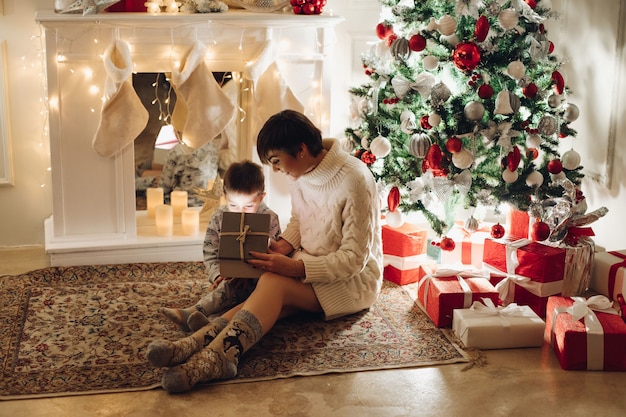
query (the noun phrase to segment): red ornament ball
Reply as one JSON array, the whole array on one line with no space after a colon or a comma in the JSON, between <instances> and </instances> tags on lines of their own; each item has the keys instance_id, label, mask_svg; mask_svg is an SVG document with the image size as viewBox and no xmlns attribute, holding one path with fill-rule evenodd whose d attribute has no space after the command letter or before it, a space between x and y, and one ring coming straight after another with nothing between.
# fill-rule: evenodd
<instances>
[{"instance_id":1,"label":"red ornament ball","mask_svg":"<svg viewBox=\"0 0 626 417\"><path fill-rule=\"evenodd\" d=\"M496 239L499 239L505 236L505 228L499 223L496 224L491 227L491 236Z\"/></svg>"},{"instance_id":2,"label":"red ornament ball","mask_svg":"<svg viewBox=\"0 0 626 417\"><path fill-rule=\"evenodd\" d=\"M321 14L325 5L326 5L327 0L290 0L294 14L304 14L306 15Z\"/></svg>"},{"instance_id":3,"label":"red ornament ball","mask_svg":"<svg viewBox=\"0 0 626 417\"><path fill-rule=\"evenodd\" d=\"M486 100L492 97L494 93L493 88L488 84L482 84L478 89L478 95L481 99Z\"/></svg>"},{"instance_id":4,"label":"red ornament ball","mask_svg":"<svg viewBox=\"0 0 626 417\"><path fill-rule=\"evenodd\" d=\"M527 5L531 7L530 8L534 10L536 8L537 4L536 0L524 0Z\"/></svg>"},{"instance_id":5,"label":"red ornament ball","mask_svg":"<svg viewBox=\"0 0 626 417\"><path fill-rule=\"evenodd\" d=\"M522 91L525 97L530 98L531 98L535 97L538 91L538 89L537 85L533 83L529 83L527 86L522 89Z\"/></svg>"},{"instance_id":6,"label":"red ornament ball","mask_svg":"<svg viewBox=\"0 0 626 417\"><path fill-rule=\"evenodd\" d=\"M449 152L454 153L459 152L462 148L463 145L461 139L455 136L454 135L453 137L449 138L446 143L446 148Z\"/></svg>"},{"instance_id":7,"label":"red ornament ball","mask_svg":"<svg viewBox=\"0 0 626 417\"><path fill-rule=\"evenodd\" d=\"M439 247L440 245L441 250L446 251L452 251L454 250L456 245L453 239L452 239L448 237L444 237L441 241Z\"/></svg>"},{"instance_id":8,"label":"red ornament ball","mask_svg":"<svg viewBox=\"0 0 626 417\"><path fill-rule=\"evenodd\" d=\"M429 122L429 115L425 115L420 118L420 125L422 128L427 130L432 128L432 127Z\"/></svg>"},{"instance_id":9,"label":"red ornament ball","mask_svg":"<svg viewBox=\"0 0 626 417\"><path fill-rule=\"evenodd\" d=\"M558 174L563 171L562 170L562 162L558 159L554 159L550 161L549 161L547 165L548 172L552 174Z\"/></svg>"},{"instance_id":10,"label":"red ornament ball","mask_svg":"<svg viewBox=\"0 0 626 417\"><path fill-rule=\"evenodd\" d=\"M474 70L480 62L481 58L480 50L476 44L472 42L460 42L455 48L452 54L452 59L455 65L461 70L465 72Z\"/></svg>"},{"instance_id":11,"label":"red ornament ball","mask_svg":"<svg viewBox=\"0 0 626 417\"><path fill-rule=\"evenodd\" d=\"M531 239L535 241L545 241L549 237L551 232L550 228L548 224L542 221L537 221L531 226L530 235Z\"/></svg>"},{"instance_id":12,"label":"red ornament ball","mask_svg":"<svg viewBox=\"0 0 626 417\"><path fill-rule=\"evenodd\" d=\"M475 27L474 36L478 42L483 42L486 38L488 34L489 28L489 23L487 17L482 14L477 20Z\"/></svg>"},{"instance_id":13,"label":"red ornament ball","mask_svg":"<svg viewBox=\"0 0 626 417\"><path fill-rule=\"evenodd\" d=\"M416 52L419 52L425 49L426 45L426 38L420 34L414 34L409 40L409 49Z\"/></svg>"},{"instance_id":14,"label":"red ornament ball","mask_svg":"<svg viewBox=\"0 0 626 417\"><path fill-rule=\"evenodd\" d=\"M392 33L393 35L393 27L394 26L383 23L378 23L376 27L376 33L378 38L382 40L387 39Z\"/></svg>"},{"instance_id":15,"label":"red ornament ball","mask_svg":"<svg viewBox=\"0 0 626 417\"><path fill-rule=\"evenodd\" d=\"M372 152L368 151L364 151L360 156L360 159L365 163L368 165L372 165L376 160L376 158L374 154Z\"/></svg>"}]
</instances>

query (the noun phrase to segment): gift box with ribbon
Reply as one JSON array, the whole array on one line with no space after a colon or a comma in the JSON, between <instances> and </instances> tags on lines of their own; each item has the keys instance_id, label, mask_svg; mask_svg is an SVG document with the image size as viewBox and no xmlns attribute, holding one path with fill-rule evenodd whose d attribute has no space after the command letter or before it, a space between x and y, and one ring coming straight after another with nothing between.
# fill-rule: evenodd
<instances>
[{"instance_id":1,"label":"gift box with ribbon","mask_svg":"<svg viewBox=\"0 0 626 417\"><path fill-rule=\"evenodd\" d=\"M504 306L514 302L531 307L541 318L545 318L547 298L552 295L560 295L562 291L564 278L566 253L565 249L545 245L525 239L511 240L503 239L499 240L486 239L483 258L484 266L491 275L490 281L495 285Z\"/></svg>"},{"instance_id":2,"label":"gift box with ribbon","mask_svg":"<svg viewBox=\"0 0 626 417\"><path fill-rule=\"evenodd\" d=\"M406 257L418 255L425 253L427 248L428 233L426 228L405 222L401 227L392 227L386 224L382 226L382 233L383 253L389 255L400 257Z\"/></svg>"},{"instance_id":3,"label":"gift box with ribbon","mask_svg":"<svg viewBox=\"0 0 626 417\"><path fill-rule=\"evenodd\" d=\"M399 285L404 285L416 282L427 273L423 269L424 266L435 266L436 262L425 254L408 257L399 257L391 255L383 255L383 266L384 264L383 278Z\"/></svg>"},{"instance_id":4,"label":"gift box with ribbon","mask_svg":"<svg viewBox=\"0 0 626 417\"><path fill-rule=\"evenodd\" d=\"M435 272L426 275L418 282L418 299L426 313L437 327L451 327L452 323L453 309L469 308L473 302L485 298L491 299L494 303L498 303L498 293L482 270L459 270L444 268L438 268Z\"/></svg>"},{"instance_id":5,"label":"gift box with ribbon","mask_svg":"<svg viewBox=\"0 0 626 417\"><path fill-rule=\"evenodd\" d=\"M472 265L477 268L481 269L483 261L484 240L491 237L490 231L492 224L482 226L475 231L471 232L465 229L462 223L457 222L453 228L445 235L449 238L453 239L455 243L455 248L451 251L441 251L441 264L453 264L458 263L466 265Z\"/></svg>"},{"instance_id":6,"label":"gift box with ribbon","mask_svg":"<svg viewBox=\"0 0 626 417\"><path fill-rule=\"evenodd\" d=\"M220 274L225 277L234 278L257 278L264 272L249 265L246 260L252 258L250 251L267 253L269 242L270 214L223 212L218 253L220 261Z\"/></svg>"},{"instance_id":7,"label":"gift box with ribbon","mask_svg":"<svg viewBox=\"0 0 626 417\"><path fill-rule=\"evenodd\" d=\"M463 343L467 347L483 349L495 349L533 347L542 346L544 337L545 323L529 306L521 306L514 303L505 306L496 306L491 299L487 298L481 302L477 301L473 303L469 309L455 309L453 313L452 330Z\"/></svg>"},{"instance_id":8,"label":"gift box with ribbon","mask_svg":"<svg viewBox=\"0 0 626 417\"><path fill-rule=\"evenodd\" d=\"M596 252L592 272L590 284L590 288L606 296L611 299L617 301L618 294L626 294L626 250L620 251Z\"/></svg>"},{"instance_id":9,"label":"gift box with ribbon","mask_svg":"<svg viewBox=\"0 0 626 417\"><path fill-rule=\"evenodd\" d=\"M579 297L563 297L557 296L549 297L547 308L546 327L544 337L546 342L552 346L562 368L568 370L591 370L626 371L626 324L609 299L602 295L596 295L589 298Z\"/></svg>"}]
</instances>

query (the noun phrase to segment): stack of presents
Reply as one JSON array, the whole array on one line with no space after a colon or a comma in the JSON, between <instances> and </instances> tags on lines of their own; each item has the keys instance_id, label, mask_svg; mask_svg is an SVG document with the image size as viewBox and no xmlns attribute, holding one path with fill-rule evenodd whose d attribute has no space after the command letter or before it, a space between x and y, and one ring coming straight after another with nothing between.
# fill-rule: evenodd
<instances>
[{"instance_id":1,"label":"stack of presents","mask_svg":"<svg viewBox=\"0 0 626 417\"><path fill-rule=\"evenodd\" d=\"M479 229L470 233L458 224L446 235L454 239L454 250L442 251L429 241L427 228L407 223L398 228L383 225L384 278L399 285L408 285L417 291L417 302L437 327L451 329L466 347L484 349L535 347L549 343L564 370L626 371L626 306L623 299L626 294L626 251L606 251L596 248L590 237L584 235L558 242L547 241L539 242L528 239L528 214L516 212L507 222L505 237L497 239L488 231Z\"/></svg>"}]
</instances>

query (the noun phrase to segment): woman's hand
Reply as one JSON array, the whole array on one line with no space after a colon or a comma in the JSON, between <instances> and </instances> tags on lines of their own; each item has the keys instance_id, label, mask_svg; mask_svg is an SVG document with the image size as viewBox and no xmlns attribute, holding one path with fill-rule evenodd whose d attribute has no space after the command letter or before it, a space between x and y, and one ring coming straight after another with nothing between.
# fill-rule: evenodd
<instances>
[{"instance_id":1,"label":"woman's hand","mask_svg":"<svg viewBox=\"0 0 626 417\"><path fill-rule=\"evenodd\" d=\"M271 252L288 256L294 251L293 246L285 239L280 238L277 240L271 240L269 248Z\"/></svg>"},{"instance_id":2,"label":"woman's hand","mask_svg":"<svg viewBox=\"0 0 626 417\"><path fill-rule=\"evenodd\" d=\"M305 270L303 261L299 260L295 260L289 257L279 253L266 253L251 251L250 253L255 259L248 259L247 262L254 267L265 271L272 272L285 276L296 278L300 278L305 277Z\"/></svg>"}]
</instances>

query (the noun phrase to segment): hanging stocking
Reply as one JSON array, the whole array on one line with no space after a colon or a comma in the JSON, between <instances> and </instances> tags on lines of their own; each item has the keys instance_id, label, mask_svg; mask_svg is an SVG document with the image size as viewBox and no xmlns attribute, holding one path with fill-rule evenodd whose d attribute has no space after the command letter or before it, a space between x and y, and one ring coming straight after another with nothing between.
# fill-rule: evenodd
<instances>
[{"instance_id":1,"label":"hanging stocking","mask_svg":"<svg viewBox=\"0 0 626 417\"><path fill-rule=\"evenodd\" d=\"M176 70L172 72L172 80L177 96L177 107L182 100L184 106L185 120L182 130L182 141L189 146L196 149L201 147L217 136L235 116L236 108L225 94L204 62L206 47L202 42L196 41L182 63L180 72ZM177 117L181 114L179 109Z\"/></svg>"},{"instance_id":2,"label":"hanging stocking","mask_svg":"<svg viewBox=\"0 0 626 417\"><path fill-rule=\"evenodd\" d=\"M104 101L99 125L92 144L93 149L102 157L111 157L133 142L146 126L149 119L149 114L134 90L132 83L132 67L131 56L128 44L120 40L116 40L106 50L104 56L104 64L107 77L104 88Z\"/></svg>"},{"instance_id":3,"label":"hanging stocking","mask_svg":"<svg viewBox=\"0 0 626 417\"><path fill-rule=\"evenodd\" d=\"M269 41L263 45L259 54L253 59L251 59L245 71L244 76L253 82L254 88L254 105L256 116L254 125L251 133L255 138L263 125L269 117L285 109L289 109L303 112L305 108L304 106L295 95L282 76L276 63L276 55L274 45Z\"/></svg>"}]
</instances>

